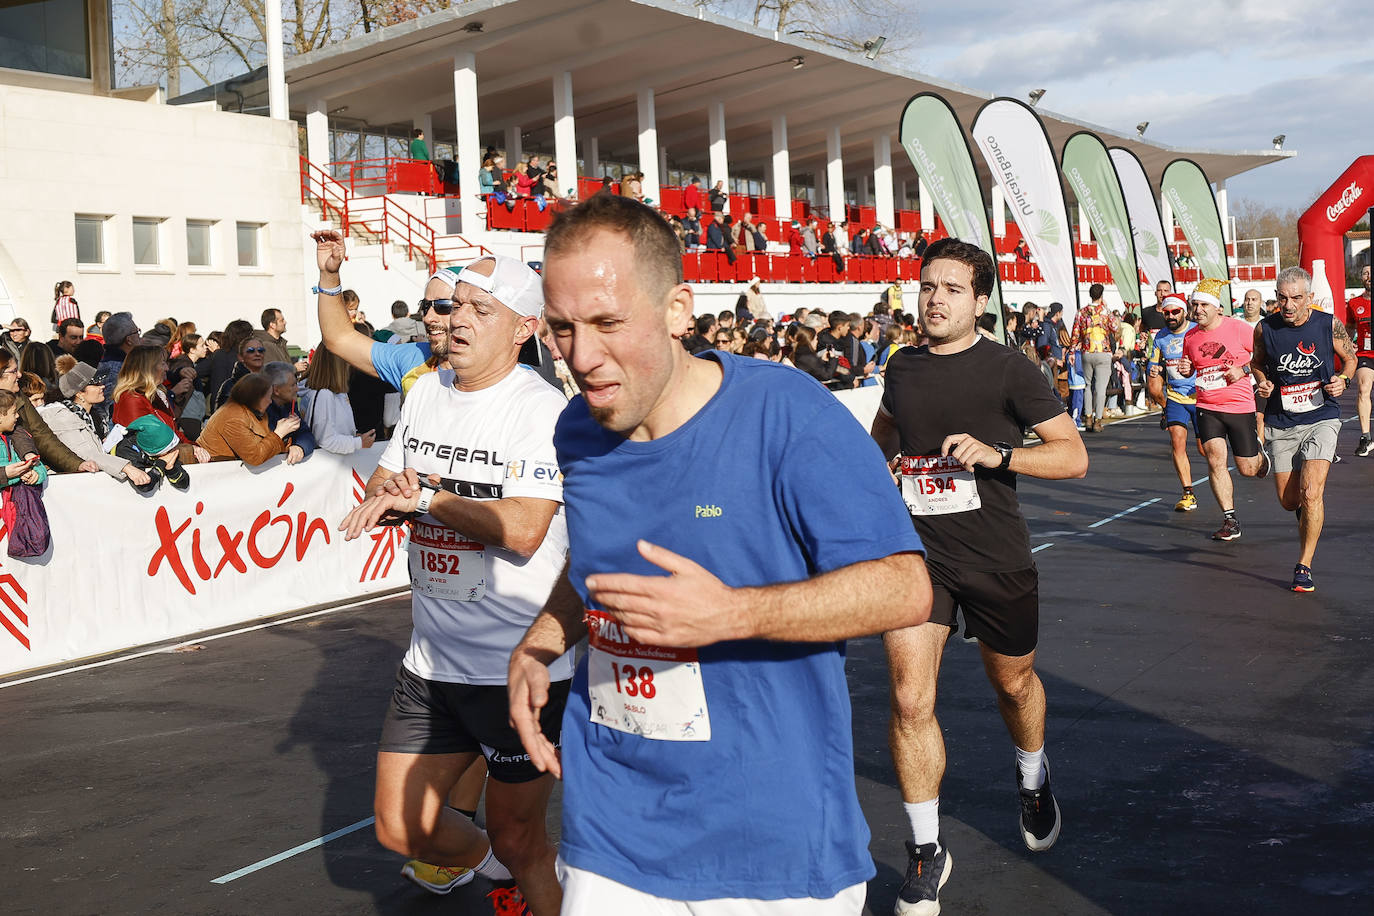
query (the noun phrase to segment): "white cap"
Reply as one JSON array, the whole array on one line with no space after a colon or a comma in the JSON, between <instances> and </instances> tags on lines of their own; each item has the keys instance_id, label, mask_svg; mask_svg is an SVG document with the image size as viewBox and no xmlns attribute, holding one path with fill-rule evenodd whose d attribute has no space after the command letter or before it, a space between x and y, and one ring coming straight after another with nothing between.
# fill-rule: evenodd
<instances>
[{"instance_id":1,"label":"white cap","mask_svg":"<svg viewBox=\"0 0 1374 916\"><path fill-rule=\"evenodd\" d=\"M523 317L539 317L542 313L544 302L541 276L523 262L505 255L493 254L478 259L459 269L447 268L436 271L430 278L455 286L459 282L469 283L487 292L504 305ZM490 261L494 265L491 275L486 275L470 269L474 265L483 261Z\"/></svg>"}]
</instances>

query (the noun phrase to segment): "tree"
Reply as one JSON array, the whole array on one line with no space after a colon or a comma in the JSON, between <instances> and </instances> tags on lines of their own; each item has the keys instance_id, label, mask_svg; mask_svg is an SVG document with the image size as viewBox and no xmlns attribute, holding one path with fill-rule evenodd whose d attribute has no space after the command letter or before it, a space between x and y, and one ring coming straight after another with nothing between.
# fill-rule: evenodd
<instances>
[{"instance_id":1,"label":"tree","mask_svg":"<svg viewBox=\"0 0 1374 916\"><path fill-rule=\"evenodd\" d=\"M886 40L881 53L889 57L902 57L911 51L915 36L911 4L893 0L703 0L702 4L713 11L791 36L796 36L850 52L867 51L865 44L882 35Z\"/></svg>"},{"instance_id":2,"label":"tree","mask_svg":"<svg viewBox=\"0 0 1374 916\"><path fill-rule=\"evenodd\" d=\"M1250 239L1278 238L1279 268L1299 264L1299 252L1297 224L1301 211L1296 208L1282 210L1253 199L1239 198L1231 205L1230 212L1236 221L1237 238Z\"/></svg>"}]
</instances>

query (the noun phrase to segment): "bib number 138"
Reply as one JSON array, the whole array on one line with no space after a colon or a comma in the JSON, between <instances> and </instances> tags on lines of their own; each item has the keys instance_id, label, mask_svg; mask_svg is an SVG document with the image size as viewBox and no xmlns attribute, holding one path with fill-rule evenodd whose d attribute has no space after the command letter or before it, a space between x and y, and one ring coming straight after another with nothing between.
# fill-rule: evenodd
<instances>
[{"instance_id":1,"label":"bib number 138","mask_svg":"<svg viewBox=\"0 0 1374 916\"><path fill-rule=\"evenodd\" d=\"M612 661L610 665L617 692L621 692L632 697L641 697L645 699L653 699L656 694L653 670L647 666L642 666L637 669L633 664L622 664Z\"/></svg>"}]
</instances>

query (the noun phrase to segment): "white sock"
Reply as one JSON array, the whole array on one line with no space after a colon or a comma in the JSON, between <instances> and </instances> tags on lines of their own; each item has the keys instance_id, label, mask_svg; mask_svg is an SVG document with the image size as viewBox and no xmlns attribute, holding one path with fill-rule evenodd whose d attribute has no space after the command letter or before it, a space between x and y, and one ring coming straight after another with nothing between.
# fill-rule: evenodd
<instances>
[{"instance_id":1,"label":"white sock","mask_svg":"<svg viewBox=\"0 0 1374 916\"><path fill-rule=\"evenodd\" d=\"M1016 752L1017 764L1022 788L1033 790L1039 789L1045 782L1047 771L1045 764L1044 744L1040 748L1034 751L1027 751L1017 747Z\"/></svg>"},{"instance_id":2,"label":"white sock","mask_svg":"<svg viewBox=\"0 0 1374 916\"><path fill-rule=\"evenodd\" d=\"M494 881L510 881L513 877L509 870L495 858L493 851L489 848L485 858L472 870Z\"/></svg>"},{"instance_id":3,"label":"white sock","mask_svg":"<svg viewBox=\"0 0 1374 916\"><path fill-rule=\"evenodd\" d=\"M919 846L939 842L939 800L938 795L935 799L916 803L902 803L909 819L914 842Z\"/></svg>"}]
</instances>

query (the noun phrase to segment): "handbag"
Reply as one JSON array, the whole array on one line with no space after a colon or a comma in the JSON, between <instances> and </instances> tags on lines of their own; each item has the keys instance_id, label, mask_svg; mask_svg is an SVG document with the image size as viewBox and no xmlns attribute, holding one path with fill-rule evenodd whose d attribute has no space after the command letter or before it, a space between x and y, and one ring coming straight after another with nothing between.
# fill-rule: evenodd
<instances>
[{"instance_id":1,"label":"handbag","mask_svg":"<svg viewBox=\"0 0 1374 916\"><path fill-rule=\"evenodd\" d=\"M38 486L19 483L3 489L3 505L0 509L5 527L8 532L8 555L13 558L29 558L40 557L47 552L51 544L49 521Z\"/></svg>"}]
</instances>

